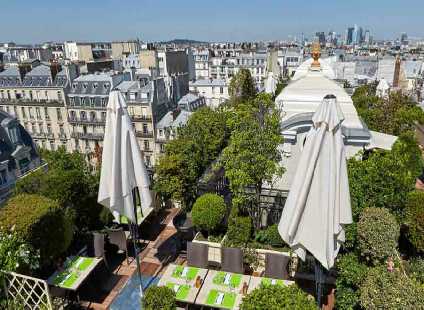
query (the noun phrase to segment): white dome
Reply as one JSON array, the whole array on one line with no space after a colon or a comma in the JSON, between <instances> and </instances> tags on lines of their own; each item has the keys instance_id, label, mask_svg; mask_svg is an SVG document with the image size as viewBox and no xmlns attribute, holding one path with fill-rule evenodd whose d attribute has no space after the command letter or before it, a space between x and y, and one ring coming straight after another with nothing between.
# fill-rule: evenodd
<instances>
[{"instance_id":1,"label":"white dome","mask_svg":"<svg viewBox=\"0 0 424 310\"><path fill-rule=\"evenodd\" d=\"M336 60L334 56L329 58L323 59L319 59L323 76L324 76L330 79L335 79L336 76L332 65ZM310 58L305 61L297 68L292 80L297 80L307 75L314 59Z\"/></svg>"}]
</instances>

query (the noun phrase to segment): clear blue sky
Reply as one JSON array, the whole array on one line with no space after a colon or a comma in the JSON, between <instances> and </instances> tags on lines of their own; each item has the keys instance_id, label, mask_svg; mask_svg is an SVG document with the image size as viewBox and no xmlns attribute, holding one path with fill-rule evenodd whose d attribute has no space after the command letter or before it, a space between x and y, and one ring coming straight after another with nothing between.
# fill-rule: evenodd
<instances>
[{"instance_id":1,"label":"clear blue sky","mask_svg":"<svg viewBox=\"0 0 424 310\"><path fill-rule=\"evenodd\" d=\"M371 30L377 38L396 38L402 32L406 32L411 36L424 37L424 0L323 0L319 1L301 0L216 0L209 1L193 0L79 0L68 1L37 0L1 0L0 5L0 42L13 41L20 43L34 43L52 40L58 41L71 40L116 40L134 38L150 41L180 38L215 41L235 41L287 39L288 35L300 35L303 31L307 36L317 31L327 31L331 29L344 34L346 27L355 23Z\"/></svg>"}]
</instances>

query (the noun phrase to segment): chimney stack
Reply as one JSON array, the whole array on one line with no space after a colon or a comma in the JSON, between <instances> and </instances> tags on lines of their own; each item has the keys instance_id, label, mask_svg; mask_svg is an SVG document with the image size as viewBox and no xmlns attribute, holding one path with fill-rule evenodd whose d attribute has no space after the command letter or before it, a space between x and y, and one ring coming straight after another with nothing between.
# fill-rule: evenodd
<instances>
[{"instance_id":1,"label":"chimney stack","mask_svg":"<svg viewBox=\"0 0 424 310\"><path fill-rule=\"evenodd\" d=\"M393 80L393 88L398 88L400 85L400 76L401 64L401 60L399 55L397 55L395 63L394 77Z\"/></svg>"},{"instance_id":2,"label":"chimney stack","mask_svg":"<svg viewBox=\"0 0 424 310\"><path fill-rule=\"evenodd\" d=\"M52 81L54 81L57 74L61 71L61 67L59 63L55 60L51 60L50 67L52 79Z\"/></svg>"}]
</instances>

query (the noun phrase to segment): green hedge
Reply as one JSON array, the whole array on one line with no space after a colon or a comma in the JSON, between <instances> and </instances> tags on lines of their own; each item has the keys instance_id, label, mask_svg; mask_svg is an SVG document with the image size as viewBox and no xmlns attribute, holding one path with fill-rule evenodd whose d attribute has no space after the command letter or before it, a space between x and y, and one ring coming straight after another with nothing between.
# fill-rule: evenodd
<instances>
[{"instance_id":1,"label":"green hedge","mask_svg":"<svg viewBox=\"0 0 424 310\"><path fill-rule=\"evenodd\" d=\"M412 280L398 271L390 272L387 271L385 266L370 269L361 287L360 292L360 302L362 307L366 309L424 309L424 288L420 287L417 283Z\"/></svg>"},{"instance_id":2,"label":"green hedge","mask_svg":"<svg viewBox=\"0 0 424 310\"><path fill-rule=\"evenodd\" d=\"M278 231L278 225L274 224L261 231L257 232L255 237L256 241L273 246L277 247L281 247L285 244L280 235Z\"/></svg>"},{"instance_id":3,"label":"green hedge","mask_svg":"<svg viewBox=\"0 0 424 310\"><path fill-rule=\"evenodd\" d=\"M283 287L276 285L262 286L252 291L250 294L243 298L240 308L242 310L262 310L266 309L273 310L281 309L282 310L286 309L295 310L316 310L316 304L313 298L309 298L298 286L294 284L292 285Z\"/></svg>"},{"instance_id":4,"label":"green hedge","mask_svg":"<svg viewBox=\"0 0 424 310\"><path fill-rule=\"evenodd\" d=\"M226 206L224 200L221 196L214 194L207 193L201 196L197 199L193 206L191 214L192 218L193 224L200 229L205 230L209 232L216 230L223 220L226 212Z\"/></svg>"},{"instance_id":5,"label":"green hedge","mask_svg":"<svg viewBox=\"0 0 424 310\"><path fill-rule=\"evenodd\" d=\"M144 297L142 301L143 305L142 309L145 310L176 310L175 294L173 290L165 286L164 287L152 286L145 291Z\"/></svg>"},{"instance_id":6,"label":"green hedge","mask_svg":"<svg viewBox=\"0 0 424 310\"><path fill-rule=\"evenodd\" d=\"M230 219L227 232L227 244L231 246L245 246L249 241L251 237L252 233L252 221L250 217L242 217L238 216L233 219Z\"/></svg>"},{"instance_id":7,"label":"green hedge","mask_svg":"<svg viewBox=\"0 0 424 310\"><path fill-rule=\"evenodd\" d=\"M72 230L73 224L62 208L54 201L39 195L21 194L10 199L4 208L0 210L0 226L3 231L8 231L13 230L18 237L27 242L36 249L40 250L40 258L43 263L61 254L67 250L72 240L73 231Z\"/></svg>"},{"instance_id":8,"label":"green hedge","mask_svg":"<svg viewBox=\"0 0 424 310\"><path fill-rule=\"evenodd\" d=\"M361 254L369 263L376 265L385 261L389 257L394 255L397 247L400 229L395 217L386 209L380 208L368 208L363 210L360 216L360 219L357 225L358 243L358 247Z\"/></svg>"},{"instance_id":9,"label":"green hedge","mask_svg":"<svg viewBox=\"0 0 424 310\"><path fill-rule=\"evenodd\" d=\"M418 252L424 252L424 192L418 191L412 191L408 196L406 210L406 222L408 226L408 238Z\"/></svg>"},{"instance_id":10,"label":"green hedge","mask_svg":"<svg viewBox=\"0 0 424 310\"><path fill-rule=\"evenodd\" d=\"M358 290L361 284L364 280L368 270L367 266L361 263L358 259L357 255L353 253L348 253L350 254L343 255L339 257L336 264L338 273L336 281L336 304L338 309L353 309L359 307L359 294Z\"/></svg>"}]
</instances>

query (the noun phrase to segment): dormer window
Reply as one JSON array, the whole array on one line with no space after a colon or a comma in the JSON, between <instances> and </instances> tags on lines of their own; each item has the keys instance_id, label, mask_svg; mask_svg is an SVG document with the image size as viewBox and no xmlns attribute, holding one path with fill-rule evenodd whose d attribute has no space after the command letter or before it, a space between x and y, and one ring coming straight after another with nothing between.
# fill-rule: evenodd
<instances>
[{"instance_id":1,"label":"dormer window","mask_svg":"<svg viewBox=\"0 0 424 310\"><path fill-rule=\"evenodd\" d=\"M74 82L72 86L74 90L75 89L77 88L77 84L75 83Z\"/></svg>"},{"instance_id":2,"label":"dormer window","mask_svg":"<svg viewBox=\"0 0 424 310\"><path fill-rule=\"evenodd\" d=\"M95 83L93 85L93 89L97 89L98 85L99 84Z\"/></svg>"},{"instance_id":3,"label":"dormer window","mask_svg":"<svg viewBox=\"0 0 424 310\"><path fill-rule=\"evenodd\" d=\"M109 88L109 84L104 84L103 86L105 87L103 88L107 90Z\"/></svg>"},{"instance_id":4,"label":"dormer window","mask_svg":"<svg viewBox=\"0 0 424 310\"><path fill-rule=\"evenodd\" d=\"M83 86L84 89L87 89L88 85L87 83L84 83Z\"/></svg>"}]
</instances>

